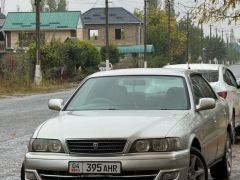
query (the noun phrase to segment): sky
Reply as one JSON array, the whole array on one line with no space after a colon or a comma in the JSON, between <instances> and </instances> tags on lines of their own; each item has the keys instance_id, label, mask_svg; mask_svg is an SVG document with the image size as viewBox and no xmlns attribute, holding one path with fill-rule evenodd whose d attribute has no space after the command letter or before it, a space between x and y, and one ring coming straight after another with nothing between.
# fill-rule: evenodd
<instances>
[{"instance_id":1,"label":"sky","mask_svg":"<svg viewBox=\"0 0 240 180\"><path fill-rule=\"evenodd\" d=\"M94 7L104 7L105 5L105 0L68 0L68 10L72 10L73 11L75 10L80 11L83 13L88 10ZM3 13L7 14L7 12L15 12L19 8L20 11L31 11L31 6L30 1L32 0L5 0L5 12ZM109 6L112 7L123 7L131 12L136 8L141 9L143 9L144 4L144 0L109 0ZM216 28L219 35L220 37L221 35L221 31L224 30L224 38L226 38L226 34L230 34L231 27L232 28L233 28L235 32L236 38L240 38L240 25L236 25L234 24L230 26L226 23L210 23L214 26L212 26L212 31L215 36L216 29L215 31ZM180 13L180 16L185 16L187 12L188 8L185 7L188 6L193 7L196 5L194 0L175 0L175 10ZM210 29L210 24L206 24L205 26L204 24L204 33L205 35L209 35ZM159 0L161 3L165 1L163 0Z\"/></svg>"}]
</instances>

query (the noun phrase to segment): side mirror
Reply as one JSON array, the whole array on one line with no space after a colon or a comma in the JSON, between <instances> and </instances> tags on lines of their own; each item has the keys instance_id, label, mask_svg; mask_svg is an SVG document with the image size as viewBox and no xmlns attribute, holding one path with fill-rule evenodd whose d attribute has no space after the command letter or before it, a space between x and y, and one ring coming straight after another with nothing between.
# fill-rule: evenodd
<instances>
[{"instance_id":1,"label":"side mirror","mask_svg":"<svg viewBox=\"0 0 240 180\"><path fill-rule=\"evenodd\" d=\"M62 99L53 99L49 100L49 101L48 105L49 109L59 111L63 108L64 102Z\"/></svg>"},{"instance_id":2,"label":"side mirror","mask_svg":"<svg viewBox=\"0 0 240 180\"><path fill-rule=\"evenodd\" d=\"M201 98L199 101L199 103L196 107L196 111L198 111L198 112L203 110L207 110L215 108L216 104L216 101L212 98Z\"/></svg>"}]
</instances>

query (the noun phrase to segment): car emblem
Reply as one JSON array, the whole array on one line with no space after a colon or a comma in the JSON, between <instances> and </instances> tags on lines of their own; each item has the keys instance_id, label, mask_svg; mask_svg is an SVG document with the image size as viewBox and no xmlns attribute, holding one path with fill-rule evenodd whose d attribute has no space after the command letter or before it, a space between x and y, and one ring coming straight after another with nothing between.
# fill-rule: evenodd
<instances>
[{"instance_id":1,"label":"car emblem","mask_svg":"<svg viewBox=\"0 0 240 180\"><path fill-rule=\"evenodd\" d=\"M94 150L98 150L98 143L96 142L93 143L93 148Z\"/></svg>"}]
</instances>

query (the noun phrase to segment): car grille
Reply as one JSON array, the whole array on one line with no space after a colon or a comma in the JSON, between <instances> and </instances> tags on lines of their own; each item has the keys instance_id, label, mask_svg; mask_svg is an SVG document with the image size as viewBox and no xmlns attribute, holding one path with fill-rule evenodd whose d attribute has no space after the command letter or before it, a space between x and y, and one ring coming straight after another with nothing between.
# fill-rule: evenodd
<instances>
[{"instance_id":1,"label":"car grille","mask_svg":"<svg viewBox=\"0 0 240 180\"><path fill-rule=\"evenodd\" d=\"M157 175L160 172L157 170L139 171L125 171L123 172L119 175L107 175L103 176L99 175L93 175L89 176L77 175L71 174L65 171L46 171L40 170L42 171L38 171L38 173L42 180L154 180Z\"/></svg>"},{"instance_id":2,"label":"car grille","mask_svg":"<svg viewBox=\"0 0 240 180\"><path fill-rule=\"evenodd\" d=\"M67 145L70 153L122 153L126 144L126 140L67 140Z\"/></svg>"}]
</instances>

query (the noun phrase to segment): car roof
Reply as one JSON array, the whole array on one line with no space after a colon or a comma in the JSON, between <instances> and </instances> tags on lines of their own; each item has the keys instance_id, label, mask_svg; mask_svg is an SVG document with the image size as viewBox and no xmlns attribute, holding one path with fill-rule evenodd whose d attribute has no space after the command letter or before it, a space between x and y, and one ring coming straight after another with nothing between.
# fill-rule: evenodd
<instances>
[{"instance_id":1,"label":"car roof","mask_svg":"<svg viewBox=\"0 0 240 180\"><path fill-rule=\"evenodd\" d=\"M219 64L188 64L190 65L186 64L176 64L174 65L167 65L163 67L166 68L176 68L185 69L189 69L189 66L191 70L217 70L221 67L225 65Z\"/></svg>"},{"instance_id":2,"label":"car roof","mask_svg":"<svg viewBox=\"0 0 240 180\"><path fill-rule=\"evenodd\" d=\"M95 73L89 76L90 78L95 77L113 76L133 75L165 75L176 76L180 76L184 77L187 75L185 74L190 74L192 71L187 70L183 69L173 69L155 68L138 68L134 69L123 69L117 70L103 71Z\"/></svg>"}]
</instances>

